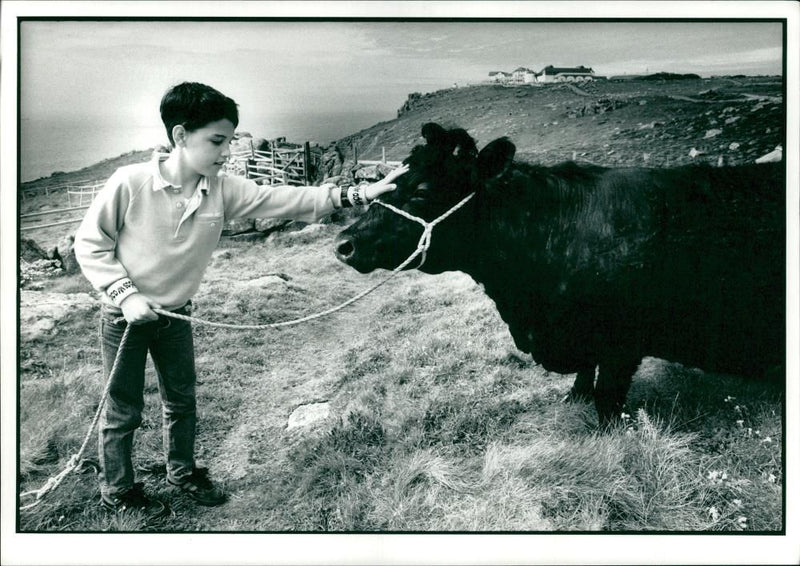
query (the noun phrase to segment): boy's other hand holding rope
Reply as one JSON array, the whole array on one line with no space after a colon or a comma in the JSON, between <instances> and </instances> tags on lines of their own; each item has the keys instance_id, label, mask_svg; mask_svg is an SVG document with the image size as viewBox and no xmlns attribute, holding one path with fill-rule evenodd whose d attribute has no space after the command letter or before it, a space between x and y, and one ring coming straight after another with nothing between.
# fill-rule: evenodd
<instances>
[{"instance_id":1,"label":"boy's other hand holding rope","mask_svg":"<svg viewBox=\"0 0 800 566\"><path fill-rule=\"evenodd\" d=\"M162 308L159 304L140 293L135 293L124 299L120 306L124 317L127 322L134 325L148 322L158 320L158 315L151 309Z\"/></svg>"}]
</instances>

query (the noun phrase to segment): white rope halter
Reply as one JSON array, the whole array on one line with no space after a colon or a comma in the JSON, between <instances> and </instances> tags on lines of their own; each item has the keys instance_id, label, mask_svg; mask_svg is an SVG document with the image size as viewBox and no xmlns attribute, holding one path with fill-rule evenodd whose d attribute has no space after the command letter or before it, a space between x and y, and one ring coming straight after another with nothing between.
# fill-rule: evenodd
<instances>
[{"instance_id":1,"label":"white rope halter","mask_svg":"<svg viewBox=\"0 0 800 566\"><path fill-rule=\"evenodd\" d=\"M416 267L418 270L425 263L427 251L430 246L433 228L467 203L475 194L474 191L442 215L430 222L424 220L394 206L376 199L372 202L378 204L408 219L423 225L423 232L418 243L416 253L421 253L421 261Z\"/></svg>"}]
</instances>

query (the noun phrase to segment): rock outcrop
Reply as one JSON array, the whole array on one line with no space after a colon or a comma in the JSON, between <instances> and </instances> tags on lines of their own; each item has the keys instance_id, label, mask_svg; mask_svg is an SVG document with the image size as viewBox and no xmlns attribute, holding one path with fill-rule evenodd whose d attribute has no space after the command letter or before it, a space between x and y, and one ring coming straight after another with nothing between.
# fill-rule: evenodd
<instances>
[{"instance_id":1,"label":"rock outcrop","mask_svg":"<svg viewBox=\"0 0 800 566\"><path fill-rule=\"evenodd\" d=\"M98 309L100 304L97 299L86 293L56 293L26 290L22 290L20 294L20 340L24 342L48 338L59 332L59 325L72 318L85 318L91 316Z\"/></svg>"},{"instance_id":2,"label":"rock outcrop","mask_svg":"<svg viewBox=\"0 0 800 566\"><path fill-rule=\"evenodd\" d=\"M59 261L64 272L68 274L79 273L80 267L75 256L74 243L74 235L67 235L59 241L59 243L49 252L48 256L52 259Z\"/></svg>"},{"instance_id":3,"label":"rock outcrop","mask_svg":"<svg viewBox=\"0 0 800 566\"><path fill-rule=\"evenodd\" d=\"M48 254L33 240L28 238L22 237L19 244L19 257L23 260L31 263L43 259L48 259Z\"/></svg>"}]
</instances>

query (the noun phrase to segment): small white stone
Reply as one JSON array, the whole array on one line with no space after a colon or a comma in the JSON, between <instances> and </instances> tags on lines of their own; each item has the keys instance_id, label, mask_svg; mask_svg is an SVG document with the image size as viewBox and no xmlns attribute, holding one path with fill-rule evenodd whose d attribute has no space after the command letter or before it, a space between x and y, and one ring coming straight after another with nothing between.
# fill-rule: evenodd
<instances>
[{"instance_id":1,"label":"small white stone","mask_svg":"<svg viewBox=\"0 0 800 566\"><path fill-rule=\"evenodd\" d=\"M330 404L326 402L302 405L293 412L288 419L287 430L310 426L316 423L326 419L330 416Z\"/></svg>"}]
</instances>

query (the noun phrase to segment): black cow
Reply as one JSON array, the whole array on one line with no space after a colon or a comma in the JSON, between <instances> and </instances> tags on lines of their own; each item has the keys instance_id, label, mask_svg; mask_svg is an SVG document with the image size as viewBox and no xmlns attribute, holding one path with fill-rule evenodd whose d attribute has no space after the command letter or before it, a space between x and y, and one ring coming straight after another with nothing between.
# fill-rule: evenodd
<instances>
[{"instance_id":1,"label":"black cow","mask_svg":"<svg viewBox=\"0 0 800 566\"><path fill-rule=\"evenodd\" d=\"M759 376L783 365L785 354L785 184L782 163L731 167L689 166L665 169L611 168L567 162L550 168L512 161L516 148L507 138L496 139L478 153L475 141L462 129L446 130L436 124L427 124L421 129L427 145L415 147L406 161L411 169L395 181L397 189L382 200L430 222L472 192L476 194L466 205L436 226L422 271L433 274L453 270L465 272L482 285L508 326L517 346L549 371L578 374L569 396L573 398L592 398L603 422L621 411L633 375L644 356L658 357L715 372ZM335 247L338 258L364 274L377 268L394 269L415 250L423 226L375 203L363 217L341 233Z\"/></svg>"}]
</instances>

